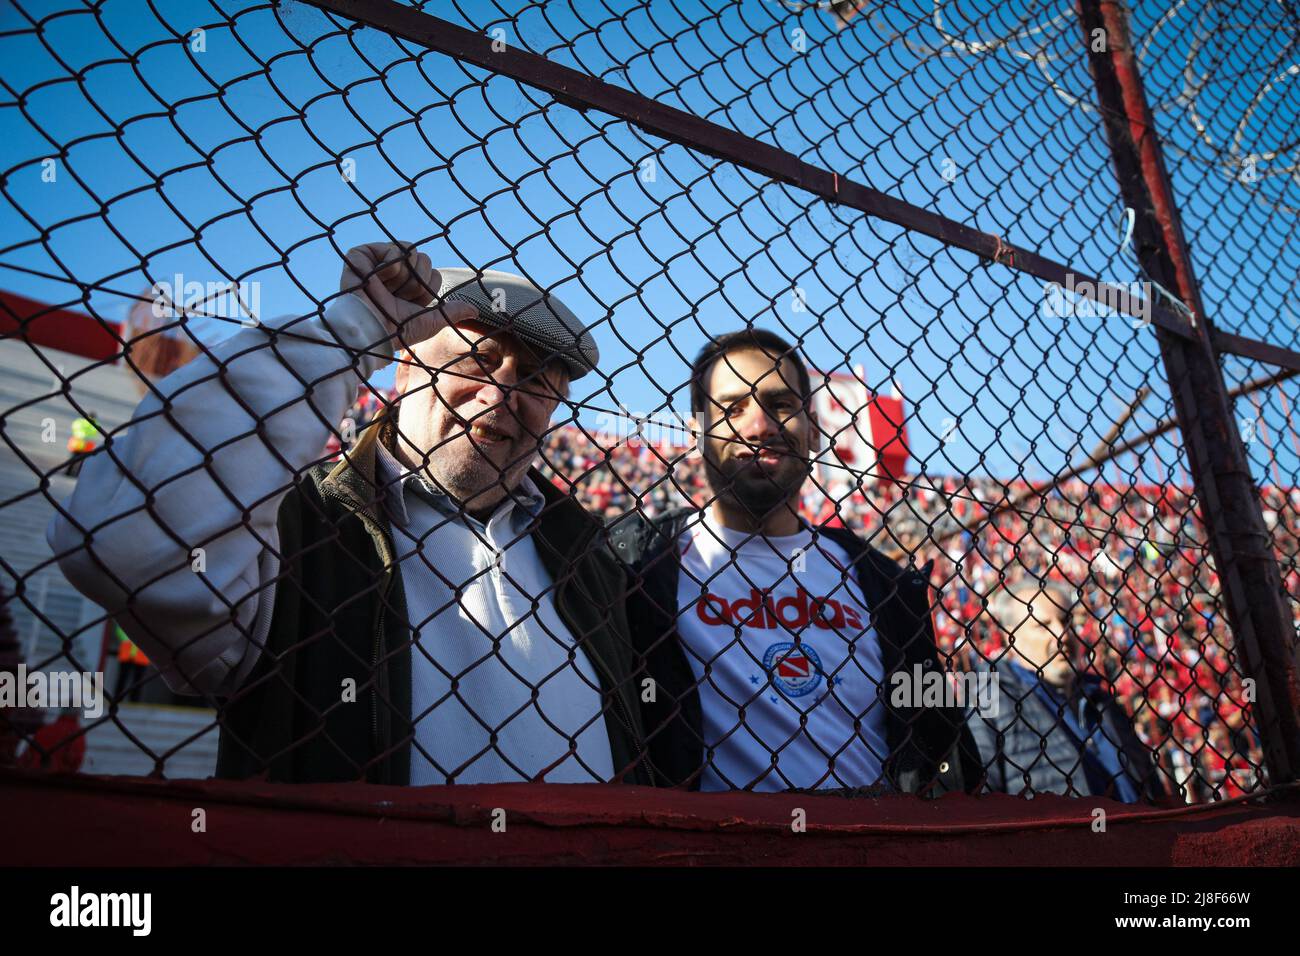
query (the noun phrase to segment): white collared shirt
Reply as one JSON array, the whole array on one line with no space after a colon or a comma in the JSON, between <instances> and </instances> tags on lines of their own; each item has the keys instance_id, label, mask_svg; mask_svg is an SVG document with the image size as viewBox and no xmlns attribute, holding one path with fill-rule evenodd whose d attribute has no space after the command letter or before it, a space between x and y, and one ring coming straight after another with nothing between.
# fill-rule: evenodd
<instances>
[{"instance_id":1,"label":"white collared shirt","mask_svg":"<svg viewBox=\"0 0 1300 956\"><path fill-rule=\"evenodd\" d=\"M378 446L377 479L383 487L412 631L412 718L416 728L411 758L411 784L514 782L544 777L547 782L605 782L614 776L598 674L555 610L554 583L540 560L530 530L545 501L529 477L483 523L459 510L455 502L399 463L382 444Z\"/></svg>"}]
</instances>

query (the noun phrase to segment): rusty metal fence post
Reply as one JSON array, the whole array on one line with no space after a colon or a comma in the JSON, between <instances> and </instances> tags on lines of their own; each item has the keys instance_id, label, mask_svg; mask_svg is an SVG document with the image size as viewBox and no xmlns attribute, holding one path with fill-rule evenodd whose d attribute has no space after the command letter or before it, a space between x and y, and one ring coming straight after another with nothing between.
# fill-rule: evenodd
<instances>
[{"instance_id":1,"label":"rusty metal fence post","mask_svg":"<svg viewBox=\"0 0 1300 956\"><path fill-rule=\"evenodd\" d=\"M1197 286L1152 114L1147 102L1130 39L1126 12L1116 0L1079 0L1079 13L1099 106L1123 200L1134 211L1133 242L1145 276L1176 294L1190 310L1194 337L1180 337L1159 326L1155 328L1202 515L1229 619L1249 677L1255 678L1257 718L1268 770L1273 784L1295 781L1300 763L1300 686L1297 682L1297 641L1284 595L1280 571L1235 422L1212 339L1212 330Z\"/></svg>"}]
</instances>

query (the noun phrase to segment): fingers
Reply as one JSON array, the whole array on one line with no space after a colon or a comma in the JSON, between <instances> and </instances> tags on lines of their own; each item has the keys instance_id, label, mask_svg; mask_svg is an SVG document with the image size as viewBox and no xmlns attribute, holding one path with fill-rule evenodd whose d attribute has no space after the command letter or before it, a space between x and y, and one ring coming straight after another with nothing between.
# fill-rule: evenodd
<instances>
[{"instance_id":1,"label":"fingers","mask_svg":"<svg viewBox=\"0 0 1300 956\"><path fill-rule=\"evenodd\" d=\"M440 313L443 324L456 325L477 320L479 316L478 309L469 303L461 302L447 302L435 311Z\"/></svg>"},{"instance_id":2,"label":"fingers","mask_svg":"<svg viewBox=\"0 0 1300 956\"><path fill-rule=\"evenodd\" d=\"M381 276L384 270L393 266L382 266L387 244L370 244L352 248L345 256L345 267L342 288L346 291L362 291L368 294L382 293L387 291L387 286ZM387 297L383 294L379 294L379 301Z\"/></svg>"},{"instance_id":3,"label":"fingers","mask_svg":"<svg viewBox=\"0 0 1300 956\"><path fill-rule=\"evenodd\" d=\"M419 305L426 305L433 300L441 286L441 279L431 265L431 261L427 255L410 249L405 259L397 264L400 270L397 277L391 282L386 282L389 289L398 297Z\"/></svg>"},{"instance_id":4,"label":"fingers","mask_svg":"<svg viewBox=\"0 0 1300 956\"><path fill-rule=\"evenodd\" d=\"M412 243L399 241L388 243L371 243L356 247L348 253L347 259L357 267L364 263L369 266L362 271L362 276L373 276L386 289L398 298L421 305L428 304L436 295L440 286L440 279L426 254L418 251Z\"/></svg>"},{"instance_id":5,"label":"fingers","mask_svg":"<svg viewBox=\"0 0 1300 956\"><path fill-rule=\"evenodd\" d=\"M342 291L360 293L373 312L388 323L399 341L409 348L432 336L447 325L464 323L479 318L478 310L471 304L452 301L434 305L443 280L427 255L418 251L410 242L379 242L356 246L346 254Z\"/></svg>"},{"instance_id":6,"label":"fingers","mask_svg":"<svg viewBox=\"0 0 1300 956\"><path fill-rule=\"evenodd\" d=\"M431 337L448 325L457 325L478 319L478 311L472 304L452 301L444 303L437 307L420 309L407 318L400 326L397 333L400 340L411 347Z\"/></svg>"},{"instance_id":7,"label":"fingers","mask_svg":"<svg viewBox=\"0 0 1300 956\"><path fill-rule=\"evenodd\" d=\"M376 259L376 277L391 291L395 293L408 280L409 271L405 262L409 258L408 249L413 247L408 243L389 243L387 244L371 244L379 246L379 254Z\"/></svg>"}]
</instances>

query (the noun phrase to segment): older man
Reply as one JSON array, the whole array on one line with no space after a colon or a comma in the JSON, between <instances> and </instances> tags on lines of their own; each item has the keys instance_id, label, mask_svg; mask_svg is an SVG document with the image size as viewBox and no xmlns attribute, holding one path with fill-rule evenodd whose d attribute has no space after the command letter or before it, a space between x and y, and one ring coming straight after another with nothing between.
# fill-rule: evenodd
<instances>
[{"instance_id":1,"label":"older man","mask_svg":"<svg viewBox=\"0 0 1300 956\"><path fill-rule=\"evenodd\" d=\"M213 695L223 706L218 775L293 781L367 780L390 783L650 781L644 765L619 567L594 542L597 522L531 469L542 435L571 381L595 367L598 350L571 311L518 275L432 268L428 257L405 244L376 243L348 253L339 295L321 315L243 330L162 381L109 449L89 459L73 496L48 530L50 542L68 579L111 612L177 691ZM380 416L338 465L319 463L326 439L365 379L389 363L401 344L397 409Z\"/></svg>"},{"instance_id":2,"label":"older man","mask_svg":"<svg viewBox=\"0 0 1300 956\"><path fill-rule=\"evenodd\" d=\"M968 722L987 767L987 786L991 791L1018 794L1051 793L1084 796L1105 796L1125 802L1160 799L1168 794L1149 748L1140 742L1123 707L1102 688L1099 677L1077 674L1073 660L1075 648L1071 617L1077 603L1068 587L1028 577L997 593L990 604L990 614L1011 640L1006 655L991 668L997 676L999 704L994 714L969 713Z\"/></svg>"}]
</instances>

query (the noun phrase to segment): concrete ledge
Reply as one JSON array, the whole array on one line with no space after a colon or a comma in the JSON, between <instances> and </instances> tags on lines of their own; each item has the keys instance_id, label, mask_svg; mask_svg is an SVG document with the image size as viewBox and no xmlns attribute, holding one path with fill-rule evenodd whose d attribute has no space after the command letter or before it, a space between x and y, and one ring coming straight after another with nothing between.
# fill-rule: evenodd
<instances>
[{"instance_id":1,"label":"concrete ledge","mask_svg":"<svg viewBox=\"0 0 1300 956\"><path fill-rule=\"evenodd\" d=\"M1102 800L949 795L932 802L904 796L857 799L785 794L696 794L629 786L516 784L409 788L358 784L292 785L207 780L174 782L0 769L0 844L6 864L71 866L499 864L993 866L1300 866L1300 806L1291 790L1247 802L1153 811ZM1106 833L1093 832L1094 808L1106 813ZM796 808L806 814L806 832L791 830ZM193 831L196 808L204 812L206 832ZM497 810L504 811L505 832L492 829Z\"/></svg>"}]
</instances>

